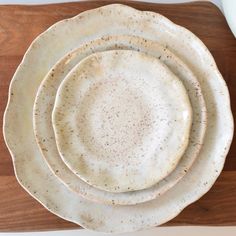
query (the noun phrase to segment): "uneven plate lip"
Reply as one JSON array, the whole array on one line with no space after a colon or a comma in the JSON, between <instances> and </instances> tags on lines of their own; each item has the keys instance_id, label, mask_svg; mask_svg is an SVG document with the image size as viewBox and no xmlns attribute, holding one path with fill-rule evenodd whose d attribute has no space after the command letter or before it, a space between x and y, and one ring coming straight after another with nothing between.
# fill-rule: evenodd
<instances>
[{"instance_id":1,"label":"uneven plate lip","mask_svg":"<svg viewBox=\"0 0 236 236\"><path fill-rule=\"evenodd\" d=\"M137 43L139 40L143 41L147 41L152 44L155 44L160 51L162 50L168 52L168 56L174 57L173 61L178 61L181 65L186 67L194 78L198 83L197 78L194 74L188 67L179 57L174 54L167 48L157 42L150 39L146 39L139 36L129 35L113 35L111 36L105 36L101 38L89 41L88 43L83 44L79 47L75 48L74 50L69 52L59 59L46 75L42 81L37 92L36 97L34 104L33 112L35 112L35 104L37 100L38 94L44 80L50 78L51 74L55 72L55 68L59 66L63 60L65 60L69 55L73 55L72 57L73 59L75 53L86 45L95 42L103 40L111 39L113 40L118 38L125 41L121 41L121 45L125 44L124 42L131 40L136 40L135 47L143 42ZM188 171L185 171L183 167L182 167L182 171L179 172L174 181L167 187L159 186L160 189L158 191L154 190L154 193L149 194L149 197L144 198L147 200L140 200L140 196L137 202L126 201L122 200L109 200L106 196L106 199L101 199L101 197L95 197L94 198L95 194L86 194L84 195L83 191L79 191L67 184L65 180L62 180L61 176L55 172L49 164L48 165L50 169L56 176L58 178L68 187L73 191L79 194L92 201L103 203L111 205L134 205L147 202L156 198L163 194L170 189L181 180ZM206 124L204 123L203 127L205 127L204 131L202 135L203 139L201 143L195 159L193 160L191 164L186 167L189 170L196 160L199 153L200 153L201 149L204 139L206 128ZM198 103L203 105L204 109L201 113L205 114L201 117L206 119L201 121L207 121L206 104L201 90L202 103ZM172 175L172 171L163 181L168 181L169 176ZM44 158L47 159L44 154L40 147L39 148ZM33 118L34 127L35 129L35 118ZM143 53L149 55L149 53L143 51ZM160 62L167 66L164 62ZM36 136L36 142L38 143L37 138ZM156 56L150 55L154 58ZM136 50L134 49L127 49L130 50ZM120 50L125 50L124 48ZM119 49L119 43L118 46ZM113 49L108 49L111 50Z\"/></svg>"},{"instance_id":2,"label":"uneven plate lip","mask_svg":"<svg viewBox=\"0 0 236 236\"><path fill-rule=\"evenodd\" d=\"M28 54L36 42L40 37L45 35L52 29L61 25L75 20L81 16L86 13L90 13L96 9L100 9L118 6L122 8L128 8L140 14L144 14L144 13L152 15L156 17L162 18L166 24L170 24L175 27L178 31L186 33L192 37L205 51L206 56L209 60L217 76L217 78L221 83L226 97L225 100L228 113L227 115L230 121L231 133L228 134L227 145L223 151L222 154L224 157L221 165L219 165L219 172L215 175L216 177L212 183L208 185L201 192L201 194L193 200L186 201L180 208L175 212L162 222L159 224L163 224L168 221L172 219L185 209L184 208L200 199L205 193L209 191L219 176L224 166L226 155L228 154L233 137L234 131L234 122L230 102L229 90L228 89L225 81L220 73L215 61L213 57L203 42L189 30L186 28L176 24L158 13L149 11L144 11L138 10L132 7L122 4L109 4L104 6L96 8L91 9L83 12L71 18L65 19L58 22L49 27L47 30L40 34L34 39L24 55L22 60L15 72L10 83L9 88L8 99L6 107L4 112L3 119L3 134L4 140L9 151L13 162L14 170L15 175L20 185L35 199L39 202L47 209L54 214L64 219L72 222L78 224L76 220L69 219L50 209L27 188L19 177L17 173L17 163L15 157L13 153L14 148L10 145L8 139L7 122L7 118L11 111L11 107L12 93L16 79L15 77L19 70L21 70ZM86 226L86 224L80 223L81 226L91 230L96 230ZM149 228L148 226L144 227L140 226L136 231L144 229ZM134 230L125 230L125 232L131 232ZM121 233L124 231L120 231L116 233ZM97 232L102 230L96 229Z\"/></svg>"}]
</instances>

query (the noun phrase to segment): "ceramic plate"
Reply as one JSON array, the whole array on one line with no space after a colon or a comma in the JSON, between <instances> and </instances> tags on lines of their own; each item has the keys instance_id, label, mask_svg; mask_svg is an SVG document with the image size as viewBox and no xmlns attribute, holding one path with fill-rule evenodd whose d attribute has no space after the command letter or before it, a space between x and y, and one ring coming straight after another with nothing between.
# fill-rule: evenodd
<instances>
[{"instance_id":1,"label":"ceramic plate","mask_svg":"<svg viewBox=\"0 0 236 236\"><path fill-rule=\"evenodd\" d=\"M192 108L185 88L180 80L163 64L156 58L137 51L127 50L111 50L109 51L95 53L81 61L64 79L57 92L56 99L52 115L52 121L55 133L55 138L60 155L69 168L84 181L97 188L111 192L124 192L145 189L153 185L169 175L176 166L185 151L188 144L190 130L192 123Z\"/></svg>"},{"instance_id":2,"label":"ceramic plate","mask_svg":"<svg viewBox=\"0 0 236 236\"><path fill-rule=\"evenodd\" d=\"M199 83L189 68L178 58L166 48L151 40L135 36L125 36L109 36L89 42L69 53L58 62L50 71L40 85L35 101L34 108L34 124L36 139L45 159L56 176L60 178L66 185L83 196L92 200L112 204L120 204L122 205L135 204L153 199L162 194L174 185L188 170L196 158L202 145L207 121L205 104ZM189 146L184 154L175 170L165 179L152 187L141 191L133 191L125 193L109 193L92 187L73 174L60 158L56 145L51 120L51 115L55 100L56 92L61 82L73 67L82 59L92 53L98 51L112 50L113 49L130 49L143 52L154 56L164 63L181 79L189 94L190 101L193 107L193 123L191 131Z\"/></svg>"},{"instance_id":3,"label":"ceramic plate","mask_svg":"<svg viewBox=\"0 0 236 236\"><path fill-rule=\"evenodd\" d=\"M209 190L219 175L223 167L226 155L229 149L233 134L233 122L228 91L225 82L217 68L213 58L203 43L194 35L184 28L176 25L164 17L156 13L139 11L120 4L113 4L85 12L71 19L62 21L51 27L34 41L26 53L22 62L18 68L11 83L8 103L4 117L4 137L12 156L16 175L19 182L26 190L49 210L60 217L79 224L86 228L106 232L126 232L138 230L162 224L170 220L182 211L185 207L198 199ZM130 206L113 206L95 203L84 198L68 189L49 169L42 156L34 137L32 117L34 100L40 83L53 65L64 55L69 51L88 41L107 35L119 35L130 34L152 39L166 46L185 62L198 77L206 103L209 124L207 128L204 143L197 159L189 172L170 190L158 198L148 202Z\"/></svg>"}]
</instances>

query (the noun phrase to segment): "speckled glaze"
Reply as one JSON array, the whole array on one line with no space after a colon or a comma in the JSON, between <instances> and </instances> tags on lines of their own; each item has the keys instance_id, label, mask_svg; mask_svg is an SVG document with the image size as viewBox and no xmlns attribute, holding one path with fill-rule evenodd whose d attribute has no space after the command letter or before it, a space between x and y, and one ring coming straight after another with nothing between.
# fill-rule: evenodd
<instances>
[{"instance_id":1,"label":"speckled glaze","mask_svg":"<svg viewBox=\"0 0 236 236\"><path fill-rule=\"evenodd\" d=\"M50 71L40 85L35 101L34 108L34 124L36 139L44 157L54 174L62 180L62 182L74 191L91 200L111 204L130 205L151 200L164 193L173 186L176 182L180 180L189 169L196 158L202 145L207 123L206 110L205 104L199 83L189 68L178 58L166 48L151 40L135 36L109 36L94 40L87 43L69 53L58 62ZM92 187L73 174L60 158L56 145L51 120L51 115L55 100L56 92L61 82L74 66L82 59L92 53L98 51L112 50L113 49L129 49L143 52L154 56L167 65L181 80L187 89L193 109L193 123L190 137L190 141L187 149L174 171L162 181L156 184L152 187L141 191L135 191L124 193L110 193Z\"/></svg>"},{"instance_id":2,"label":"speckled glaze","mask_svg":"<svg viewBox=\"0 0 236 236\"><path fill-rule=\"evenodd\" d=\"M64 219L77 223L86 228L98 231L119 233L139 230L162 224L170 220L182 211L185 207L198 199L207 192L214 183L221 171L233 137L233 122L228 91L226 84L218 70L212 56L203 43L194 35L184 28L176 25L161 15L150 12L144 12L119 4L112 4L98 9L87 11L73 18L59 22L37 38L27 51L11 82L9 93L9 98L4 118L4 137L13 159L14 167L17 178L22 187L50 211ZM127 34L141 36L155 40L161 44L166 46L185 62L197 76L205 99L209 124L207 128L204 143L197 159L189 172L172 188L157 199L136 205L128 206L113 206L95 203L80 196L65 186L51 171L44 160L35 140L32 117L34 100L40 83L50 69L63 55L87 41L111 34L122 35Z\"/></svg>"},{"instance_id":3,"label":"speckled glaze","mask_svg":"<svg viewBox=\"0 0 236 236\"><path fill-rule=\"evenodd\" d=\"M181 158L188 144L190 130L192 123L192 108L185 88L180 80L163 64L156 58L137 51L127 50L112 50L108 51L95 53L81 61L65 78L58 89L52 115L52 119L58 151L66 164L73 172L86 182L100 189L111 192L124 192L145 189L157 183L171 173Z\"/></svg>"}]
</instances>

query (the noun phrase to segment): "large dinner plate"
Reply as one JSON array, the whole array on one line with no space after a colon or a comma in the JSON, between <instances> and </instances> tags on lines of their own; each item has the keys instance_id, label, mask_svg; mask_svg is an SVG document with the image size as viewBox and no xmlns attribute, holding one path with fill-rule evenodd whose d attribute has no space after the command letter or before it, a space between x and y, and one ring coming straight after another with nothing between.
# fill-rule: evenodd
<instances>
[{"instance_id":1,"label":"large dinner plate","mask_svg":"<svg viewBox=\"0 0 236 236\"><path fill-rule=\"evenodd\" d=\"M93 10L87 11L73 18L62 21L51 27L34 41L28 50L16 72L10 86L9 99L4 118L4 137L13 159L15 172L19 183L34 197L53 213L67 220L77 223L86 228L107 232L124 232L138 230L162 224L176 216L188 205L195 201L210 189L222 170L226 155L229 149L233 134L233 122L228 91L225 82L220 74L210 53L201 41L194 35L186 29L174 24L164 17L156 13L139 11L123 5L116 4L106 6ZM209 123L206 133L204 144L196 161L189 172L170 190L155 200L131 206L113 206L91 202L68 189L51 171L43 159L34 137L32 116L34 100L40 83L50 69L64 54L89 40L95 39L105 35L114 35L127 34L141 36L154 40L166 46L184 61L198 77L206 103Z\"/></svg>"}]
</instances>

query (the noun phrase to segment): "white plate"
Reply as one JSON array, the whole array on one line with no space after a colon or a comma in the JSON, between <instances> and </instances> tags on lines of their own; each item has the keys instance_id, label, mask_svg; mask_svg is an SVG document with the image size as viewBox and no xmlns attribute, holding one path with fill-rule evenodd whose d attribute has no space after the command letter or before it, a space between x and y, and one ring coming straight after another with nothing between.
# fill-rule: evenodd
<instances>
[{"instance_id":1,"label":"white plate","mask_svg":"<svg viewBox=\"0 0 236 236\"><path fill-rule=\"evenodd\" d=\"M58 89L52 115L52 121L55 134L55 138L59 152L63 160L71 170L83 180L94 187L111 192L127 192L149 188L169 175L177 165L188 145L190 129L192 125L192 108L185 88L180 80L162 63L157 58L132 50L111 50L92 54L76 65L63 81Z\"/></svg>"},{"instance_id":2,"label":"white plate","mask_svg":"<svg viewBox=\"0 0 236 236\"><path fill-rule=\"evenodd\" d=\"M202 145L206 128L207 121L205 104L199 83L189 68L178 58L166 48L151 40L135 36L125 36L110 36L91 41L69 53L56 63L41 83L36 96L34 107L34 115L33 117L36 140L43 155L49 166L55 175L74 191L89 199L105 203L125 205L134 204L151 200L162 194L172 187L176 182L180 180L189 169L196 158ZM60 158L55 141L53 127L52 129L51 115L55 100L56 92L61 82L64 78L77 63L91 53L115 49L130 49L147 53L159 59L171 69L181 80L188 91L190 100L193 107L193 124L191 130L190 141L187 149L176 168L167 178L150 188L140 191L135 191L124 193L118 193L114 194L94 188L87 184L71 172Z\"/></svg>"},{"instance_id":3,"label":"white plate","mask_svg":"<svg viewBox=\"0 0 236 236\"><path fill-rule=\"evenodd\" d=\"M115 4L93 10L87 11L71 19L57 23L35 40L28 50L21 64L18 68L11 83L8 103L4 117L4 137L13 158L15 172L19 182L25 189L48 209L56 215L90 229L107 232L125 232L138 230L165 223L173 218L187 206L199 198L210 189L222 170L226 155L229 149L233 134L233 122L228 92L225 82L220 74L210 53L201 41L194 35L186 29L174 24L164 17L156 13L139 11L123 5ZM198 77L206 103L208 114L209 125L206 132L205 142L197 160L183 179L170 190L155 200L132 206L111 206L95 203L85 199L70 190L55 177L46 164L39 150L34 137L32 117L34 99L40 83L51 67L68 51L89 40L104 36L104 35L127 34L142 36L155 40L173 50L193 71Z\"/></svg>"}]
</instances>

